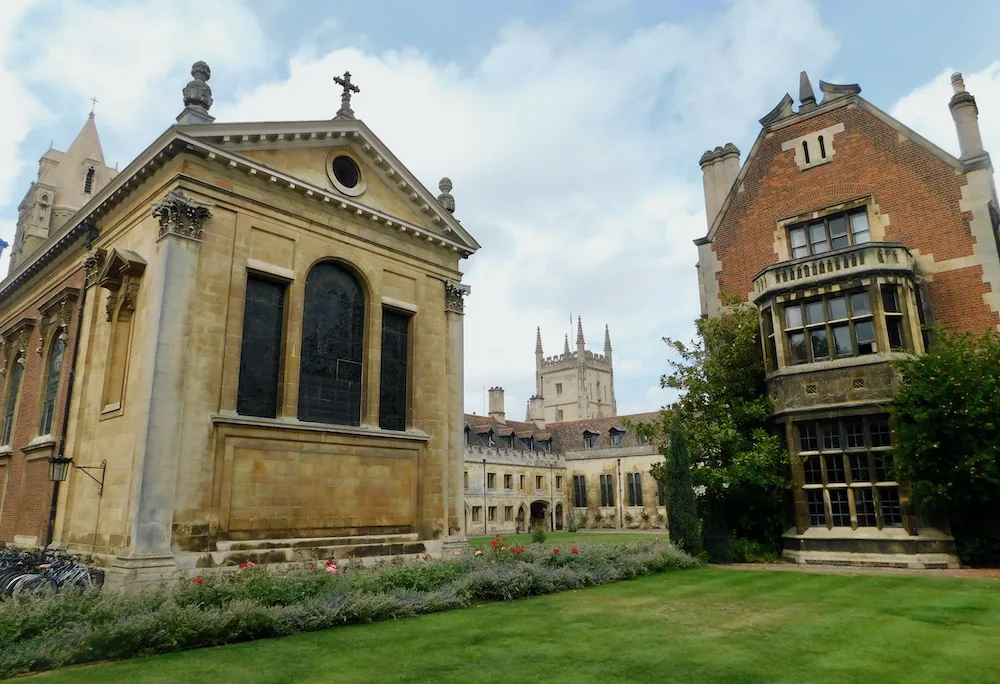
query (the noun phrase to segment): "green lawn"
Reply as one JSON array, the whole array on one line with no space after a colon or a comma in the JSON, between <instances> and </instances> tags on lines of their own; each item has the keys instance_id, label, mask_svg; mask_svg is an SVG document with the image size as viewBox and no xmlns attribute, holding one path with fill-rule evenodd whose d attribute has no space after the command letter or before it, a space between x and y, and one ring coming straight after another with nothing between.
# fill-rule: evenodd
<instances>
[{"instance_id":1,"label":"green lawn","mask_svg":"<svg viewBox=\"0 0 1000 684\"><path fill-rule=\"evenodd\" d=\"M668 539L668 533L665 529L654 533L646 532L619 532L615 531L603 532L547 532L545 545L551 548L556 547L569 549L576 545L598 543L621 543L638 540L645 540L650 541L657 537ZM532 534L510 534L501 536L506 538L506 545L530 545L532 541ZM483 548L488 547L494 536L469 537L470 545Z\"/></svg>"},{"instance_id":2,"label":"green lawn","mask_svg":"<svg viewBox=\"0 0 1000 684\"><path fill-rule=\"evenodd\" d=\"M1000 668L1000 584L986 580L882 575L854 576L701 568L671 572L612 585L396 621L347 627L284 638L109 664L75 667L40 676L46 684L250 682L261 684L292 682L518 682L711 682L769 684L777 682L980 683L998 680Z\"/></svg>"}]
</instances>

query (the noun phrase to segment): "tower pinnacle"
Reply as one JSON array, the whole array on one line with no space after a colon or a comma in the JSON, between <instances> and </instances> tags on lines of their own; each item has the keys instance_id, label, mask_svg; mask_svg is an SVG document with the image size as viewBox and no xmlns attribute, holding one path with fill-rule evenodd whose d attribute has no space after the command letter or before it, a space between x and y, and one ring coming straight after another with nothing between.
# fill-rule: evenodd
<instances>
[{"instance_id":1,"label":"tower pinnacle","mask_svg":"<svg viewBox=\"0 0 1000 684\"><path fill-rule=\"evenodd\" d=\"M604 345L604 349L606 354L612 350L609 327L606 323L605 330Z\"/></svg>"},{"instance_id":2,"label":"tower pinnacle","mask_svg":"<svg viewBox=\"0 0 1000 684\"><path fill-rule=\"evenodd\" d=\"M544 352L543 351L542 342L540 332L540 326L536 328L536 345L535 350L536 354L540 354Z\"/></svg>"},{"instance_id":3,"label":"tower pinnacle","mask_svg":"<svg viewBox=\"0 0 1000 684\"><path fill-rule=\"evenodd\" d=\"M568 338L568 332L565 336L564 352L564 356L569 356L570 354L570 348Z\"/></svg>"},{"instance_id":4,"label":"tower pinnacle","mask_svg":"<svg viewBox=\"0 0 1000 684\"><path fill-rule=\"evenodd\" d=\"M584 345L584 337L582 325L582 318L578 316L577 339L576 341L577 345Z\"/></svg>"}]
</instances>

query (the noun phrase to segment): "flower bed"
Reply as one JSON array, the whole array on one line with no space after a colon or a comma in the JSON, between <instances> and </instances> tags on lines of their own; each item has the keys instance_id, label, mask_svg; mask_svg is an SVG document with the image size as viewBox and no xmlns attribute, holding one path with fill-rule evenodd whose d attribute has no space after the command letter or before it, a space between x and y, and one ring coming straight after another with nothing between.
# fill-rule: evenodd
<instances>
[{"instance_id":1,"label":"flower bed","mask_svg":"<svg viewBox=\"0 0 1000 684\"><path fill-rule=\"evenodd\" d=\"M501 601L614 582L665 570L693 567L698 562L662 541L588 545L569 549L511 546L498 536L487 550L444 560L396 561L369 568L319 560L280 576L250 563L231 574L199 578L130 595L88 591L17 597L0 604L0 677L105 659L117 659L294 634L346 624L398 618L464 607L480 602Z\"/></svg>"}]
</instances>

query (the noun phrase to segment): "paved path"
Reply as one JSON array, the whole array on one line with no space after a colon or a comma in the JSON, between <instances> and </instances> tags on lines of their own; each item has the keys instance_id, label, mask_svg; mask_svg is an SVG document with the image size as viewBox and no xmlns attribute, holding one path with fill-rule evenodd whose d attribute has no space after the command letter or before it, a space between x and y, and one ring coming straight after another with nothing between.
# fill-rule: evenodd
<instances>
[{"instance_id":1,"label":"paved path","mask_svg":"<svg viewBox=\"0 0 1000 684\"><path fill-rule=\"evenodd\" d=\"M1000 580L1000 569L990 568L934 569L918 569L860 566L818 565L810 565L790 563L743 563L718 565L711 567L742 570L765 570L802 572L820 574L867 575L878 575L882 574L968 578Z\"/></svg>"}]
</instances>

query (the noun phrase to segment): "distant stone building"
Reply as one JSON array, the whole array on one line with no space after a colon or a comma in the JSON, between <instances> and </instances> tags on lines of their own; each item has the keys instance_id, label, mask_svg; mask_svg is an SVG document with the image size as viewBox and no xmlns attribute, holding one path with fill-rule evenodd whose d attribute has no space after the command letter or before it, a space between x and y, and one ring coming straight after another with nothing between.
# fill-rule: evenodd
<instances>
[{"instance_id":1,"label":"distant stone building","mask_svg":"<svg viewBox=\"0 0 1000 684\"><path fill-rule=\"evenodd\" d=\"M742 168L734 145L719 147L702 155L708 233L696 242L699 249L698 274L703 315L716 315L722 308L722 293L749 301L759 309L768 388L774 402L774 416L792 455L794 517L785 537L785 556L800 562L867 562L925 566L954 565L953 542L944 517L917 508L894 470L892 425L888 412L897 384L890 363L911 353L922 354L930 343L925 324L960 332L995 329L1000 321L1000 217L990 158L983 147L977 120L977 106L958 73L951 77L955 92L950 102L962 154L956 159L861 97L859 86L821 83L822 101L817 101L806 73L801 74L798 110L788 94L760 121L762 129Z\"/></svg>"},{"instance_id":2,"label":"distant stone building","mask_svg":"<svg viewBox=\"0 0 1000 684\"><path fill-rule=\"evenodd\" d=\"M108 567L108 582L152 580L241 560L284 561L307 555L354 557L445 552L463 545L463 297L460 262L480 247L456 218L450 180L442 179L436 196L352 112L350 74L335 80L345 88L337 115L320 121L215 123L207 64L194 64L180 117L117 175L104 165L93 117L66 154L49 151L21 208L10 274L0 285L0 332L3 374L0 384L0 539L33 546L53 543L71 551L91 552Z\"/></svg>"},{"instance_id":3,"label":"distant stone building","mask_svg":"<svg viewBox=\"0 0 1000 684\"><path fill-rule=\"evenodd\" d=\"M663 528L667 522L663 488L651 475L651 466L663 460L655 446L647 443L626 427L623 417L613 416L547 424L543 419L521 422L507 420L503 408L503 388L490 388L490 416L465 415L465 523L468 536L523 533L537 526L550 530L564 530L573 516L581 528ZM638 422L652 422L659 414L652 413L627 416Z\"/></svg>"},{"instance_id":4,"label":"distant stone building","mask_svg":"<svg viewBox=\"0 0 1000 684\"><path fill-rule=\"evenodd\" d=\"M542 419L549 422L558 422L616 415L612 353L609 328L605 326L604 353L600 354L586 350L582 322L578 316L576 351L570 352L568 333L565 338L564 350L561 355L545 357L542 346L541 331L537 331L535 354L536 360L536 391L529 403L528 419Z\"/></svg>"}]
</instances>

